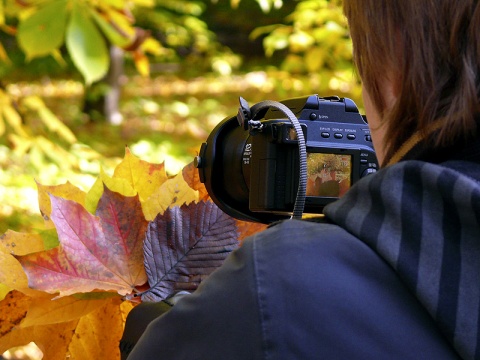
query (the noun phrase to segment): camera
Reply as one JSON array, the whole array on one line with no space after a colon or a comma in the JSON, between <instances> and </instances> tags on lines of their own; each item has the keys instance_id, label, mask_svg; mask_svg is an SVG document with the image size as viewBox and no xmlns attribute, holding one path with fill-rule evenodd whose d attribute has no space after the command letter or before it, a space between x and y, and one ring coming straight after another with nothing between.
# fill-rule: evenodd
<instances>
[{"instance_id":1,"label":"camera","mask_svg":"<svg viewBox=\"0 0 480 360\"><path fill-rule=\"evenodd\" d=\"M281 106L270 106L273 102L269 102L265 105L257 104L250 109L241 97L239 115L225 118L214 128L194 161L199 171L200 181L204 183L211 198L224 212L240 220L268 223L287 218L291 216L299 191L300 174L305 171L306 183L302 206L305 213L321 214L324 206L340 197L359 179L377 171L378 165L366 119L360 114L355 103L349 98L310 96L289 99L280 102ZM304 142L305 150L301 151L300 143ZM298 127L294 127L294 119Z\"/></svg>"}]
</instances>

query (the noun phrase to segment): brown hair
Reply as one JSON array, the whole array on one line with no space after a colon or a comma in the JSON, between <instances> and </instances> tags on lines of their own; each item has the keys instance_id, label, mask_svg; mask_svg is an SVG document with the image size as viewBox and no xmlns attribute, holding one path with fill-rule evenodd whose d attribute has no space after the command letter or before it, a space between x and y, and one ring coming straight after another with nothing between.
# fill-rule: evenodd
<instances>
[{"instance_id":1,"label":"brown hair","mask_svg":"<svg viewBox=\"0 0 480 360\"><path fill-rule=\"evenodd\" d=\"M375 105L383 118L386 129L385 145L387 162L401 146L405 142L416 132L426 136L435 123L442 122L440 129L435 135L433 146L447 145L466 137L476 129L474 116L480 112L480 0L344 0L344 12L348 20L354 47L354 58L359 74ZM392 108L387 111L379 86L381 79L393 73L398 97Z\"/></svg>"}]
</instances>

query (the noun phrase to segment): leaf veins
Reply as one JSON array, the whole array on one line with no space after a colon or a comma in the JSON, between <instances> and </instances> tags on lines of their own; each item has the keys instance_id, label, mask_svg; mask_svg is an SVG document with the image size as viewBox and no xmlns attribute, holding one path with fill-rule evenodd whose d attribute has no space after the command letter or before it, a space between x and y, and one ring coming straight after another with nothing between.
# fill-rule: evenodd
<instances>
[{"instance_id":1,"label":"leaf veins","mask_svg":"<svg viewBox=\"0 0 480 360\"><path fill-rule=\"evenodd\" d=\"M164 214L159 214L154 220L149 223L144 244L144 259L150 289L141 295L142 301L160 301L180 290L195 290L201 281L216 269L221 266L229 253L238 247L238 234L235 220L224 213L212 201L202 202L167 209Z\"/></svg>"},{"instance_id":2,"label":"leaf veins","mask_svg":"<svg viewBox=\"0 0 480 360\"><path fill-rule=\"evenodd\" d=\"M30 287L51 293L60 292L60 297L80 292L89 292L96 289L109 291L114 290L123 295L130 293L133 287L145 283L146 277L143 269L142 252L142 242L145 232L147 223L143 215L138 197L124 197L105 188L97 210L97 216L92 215L80 204L51 195L52 207L52 218L58 233L60 246L50 250L18 257L27 275Z\"/></svg>"}]
</instances>

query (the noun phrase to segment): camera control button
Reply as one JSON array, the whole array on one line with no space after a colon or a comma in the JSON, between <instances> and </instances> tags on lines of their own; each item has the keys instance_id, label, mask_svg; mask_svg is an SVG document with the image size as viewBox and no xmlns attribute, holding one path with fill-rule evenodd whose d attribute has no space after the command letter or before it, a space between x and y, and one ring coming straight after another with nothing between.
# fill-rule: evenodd
<instances>
[{"instance_id":1,"label":"camera control button","mask_svg":"<svg viewBox=\"0 0 480 360\"><path fill-rule=\"evenodd\" d=\"M362 158L361 160L360 158L360 163L363 164L367 164L368 163L368 159Z\"/></svg>"},{"instance_id":2,"label":"camera control button","mask_svg":"<svg viewBox=\"0 0 480 360\"><path fill-rule=\"evenodd\" d=\"M356 135L354 134L347 134L347 139L351 140L355 140L356 139Z\"/></svg>"},{"instance_id":3,"label":"camera control button","mask_svg":"<svg viewBox=\"0 0 480 360\"><path fill-rule=\"evenodd\" d=\"M342 139L343 138L343 134L339 133L335 133L334 136L336 139Z\"/></svg>"},{"instance_id":4,"label":"camera control button","mask_svg":"<svg viewBox=\"0 0 480 360\"><path fill-rule=\"evenodd\" d=\"M378 171L374 168L368 168L362 172L361 176L362 178L370 174L372 174Z\"/></svg>"},{"instance_id":5,"label":"camera control button","mask_svg":"<svg viewBox=\"0 0 480 360\"><path fill-rule=\"evenodd\" d=\"M321 135L323 138L329 138L330 137L330 133L326 132L322 132Z\"/></svg>"},{"instance_id":6,"label":"camera control button","mask_svg":"<svg viewBox=\"0 0 480 360\"><path fill-rule=\"evenodd\" d=\"M371 135L366 135L365 138L365 140L371 142L372 140Z\"/></svg>"}]
</instances>

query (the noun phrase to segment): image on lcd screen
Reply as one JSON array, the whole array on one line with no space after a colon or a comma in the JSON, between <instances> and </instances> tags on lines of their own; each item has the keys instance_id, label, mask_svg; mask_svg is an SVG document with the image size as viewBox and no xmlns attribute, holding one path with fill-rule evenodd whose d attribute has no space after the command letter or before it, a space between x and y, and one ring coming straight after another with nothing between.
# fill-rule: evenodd
<instances>
[{"instance_id":1,"label":"image on lcd screen","mask_svg":"<svg viewBox=\"0 0 480 360\"><path fill-rule=\"evenodd\" d=\"M306 195L309 196L336 197L340 197L351 187L351 180L352 160L350 155L323 153L307 153L307 167L308 175Z\"/></svg>"}]
</instances>

